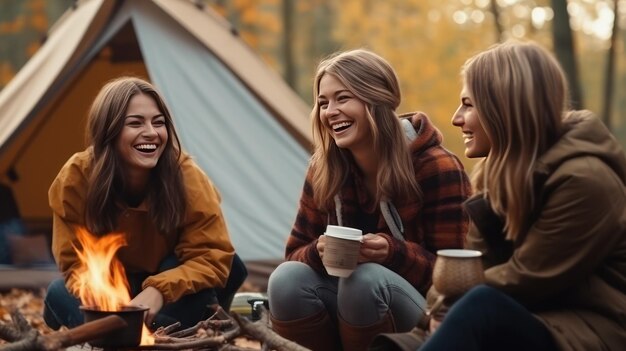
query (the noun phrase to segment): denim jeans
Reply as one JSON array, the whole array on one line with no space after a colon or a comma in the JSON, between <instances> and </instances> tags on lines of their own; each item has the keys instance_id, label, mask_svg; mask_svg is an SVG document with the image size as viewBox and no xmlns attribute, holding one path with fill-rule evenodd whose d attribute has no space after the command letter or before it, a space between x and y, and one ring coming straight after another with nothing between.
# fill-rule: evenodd
<instances>
[{"instance_id":1,"label":"denim jeans","mask_svg":"<svg viewBox=\"0 0 626 351\"><path fill-rule=\"evenodd\" d=\"M407 331L415 326L424 313L426 302L423 296L406 280L394 272L381 265L374 263L359 264L354 272L347 278L338 278L318 273L305 263L293 261L287 261L278 266L270 277L268 287L268 297L272 316L281 321L288 321L300 319L313 315L325 309L331 318L336 320L338 315L351 325L366 326L376 323L382 319L385 314L390 313L393 317L397 331Z\"/></svg>"},{"instance_id":2,"label":"denim jeans","mask_svg":"<svg viewBox=\"0 0 626 351\"><path fill-rule=\"evenodd\" d=\"M439 327L419 350L423 351L438 350L436 351L457 350L475 351L506 350L516 351L531 350L548 351L557 349L555 342L546 326L542 323L523 306L503 292L488 286L482 285L472 289L454 304Z\"/></svg>"},{"instance_id":3,"label":"denim jeans","mask_svg":"<svg viewBox=\"0 0 626 351\"><path fill-rule=\"evenodd\" d=\"M205 289L194 294L186 295L177 301L164 306L155 317L150 328L154 330L159 327L171 325L177 321L181 323L181 328L191 327L200 321L208 318L210 312L207 306L218 303L228 310L230 301L247 276L247 271L239 257L235 255L232 268L225 288ZM55 330L59 329L62 325L71 328L84 323L83 316L79 308L81 302L67 290L63 278L54 281L49 285L45 299L44 314L44 320L49 327ZM141 283L151 274L145 273L127 273L131 297L136 296L141 290ZM175 256L170 255L161 262L158 271L161 272L178 266L179 262Z\"/></svg>"}]
</instances>

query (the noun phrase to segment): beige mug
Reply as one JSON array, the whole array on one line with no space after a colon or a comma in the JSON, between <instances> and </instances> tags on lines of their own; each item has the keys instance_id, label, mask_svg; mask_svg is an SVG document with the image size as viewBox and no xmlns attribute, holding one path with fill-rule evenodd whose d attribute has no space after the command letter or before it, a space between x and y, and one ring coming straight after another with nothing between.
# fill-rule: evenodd
<instances>
[{"instance_id":1,"label":"beige mug","mask_svg":"<svg viewBox=\"0 0 626 351\"><path fill-rule=\"evenodd\" d=\"M358 229L347 227L328 225L325 234L326 238L326 242L322 261L329 275L345 278L350 276L357 266L362 238L362 231Z\"/></svg>"},{"instance_id":2,"label":"beige mug","mask_svg":"<svg viewBox=\"0 0 626 351\"><path fill-rule=\"evenodd\" d=\"M424 326L429 322L431 317L440 309L445 299L455 299L461 296L475 286L484 283L484 272L482 262L482 255L481 251L460 249L437 250L437 256L433 270L432 280L434 288L439 294L434 303L426 313L425 318L419 325Z\"/></svg>"}]
</instances>

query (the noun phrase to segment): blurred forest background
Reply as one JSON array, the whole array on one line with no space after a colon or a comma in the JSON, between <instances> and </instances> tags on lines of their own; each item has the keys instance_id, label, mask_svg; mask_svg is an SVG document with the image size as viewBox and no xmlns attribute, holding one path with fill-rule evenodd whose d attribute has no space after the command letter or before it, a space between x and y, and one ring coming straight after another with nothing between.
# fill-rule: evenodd
<instances>
[{"instance_id":1,"label":"blurred forest background","mask_svg":"<svg viewBox=\"0 0 626 351\"><path fill-rule=\"evenodd\" d=\"M402 84L403 102L398 112L422 110L432 117L444 134L446 146L461 156L464 148L459 133L449 122L458 104L460 87L459 69L469 56L497 42L512 38L529 39L539 42L554 52L569 76L574 106L592 110L600 116L622 143L626 145L626 64L624 57L626 42L626 0L332 0L189 0L212 7L230 21L243 40L282 76L307 103L312 103L312 80L317 61L335 51L363 47L373 50L388 59L397 70ZM0 89L5 86L45 39L47 31L60 15L73 4L74 0L0 0ZM461 157L465 164L471 167L472 161Z\"/></svg>"}]
</instances>

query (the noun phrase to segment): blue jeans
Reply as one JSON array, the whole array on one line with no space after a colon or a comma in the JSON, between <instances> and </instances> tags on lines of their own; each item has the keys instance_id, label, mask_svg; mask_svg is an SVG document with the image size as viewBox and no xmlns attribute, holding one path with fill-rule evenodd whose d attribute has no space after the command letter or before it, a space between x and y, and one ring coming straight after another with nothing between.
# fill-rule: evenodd
<instances>
[{"instance_id":1,"label":"blue jeans","mask_svg":"<svg viewBox=\"0 0 626 351\"><path fill-rule=\"evenodd\" d=\"M357 326L369 326L381 320L388 313L392 314L397 331L407 331L414 327L423 315L426 303L422 295L401 276L381 265L374 263L359 264L350 277L341 279L316 272L308 265L300 262L288 261L278 266L271 275L268 284L268 297L272 316L281 321L291 321L311 316L325 309L330 317L336 321L338 315L349 324Z\"/></svg>"},{"instance_id":2,"label":"blue jeans","mask_svg":"<svg viewBox=\"0 0 626 351\"><path fill-rule=\"evenodd\" d=\"M424 351L435 350L439 351L454 350L476 351L505 350L517 351L530 350L548 351L558 349L547 327L534 316L523 306L503 292L488 286L481 285L469 291L451 307L442 323L436 331L419 350Z\"/></svg>"},{"instance_id":3,"label":"blue jeans","mask_svg":"<svg viewBox=\"0 0 626 351\"><path fill-rule=\"evenodd\" d=\"M194 294L186 295L177 301L164 306L155 317L150 328L154 330L161 326L167 326L179 321L182 328L190 327L207 318L211 312L206 306L218 303L227 310L232 298L247 276L247 271L239 257L235 255L231 271L225 288L205 289ZM49 327L55 330L59 329L62 325L71 328L84 323L83 316L79 308L80 300L71 294L67 289L62 278L54 281L49 285L45 299L44 314L44 320ZM145 273L127 273L131 297L136 296L141 290L141 283L151 274ZM160 263L158 273L178 266L180 261L171 254Z\"/></svg>"}]
</instances>

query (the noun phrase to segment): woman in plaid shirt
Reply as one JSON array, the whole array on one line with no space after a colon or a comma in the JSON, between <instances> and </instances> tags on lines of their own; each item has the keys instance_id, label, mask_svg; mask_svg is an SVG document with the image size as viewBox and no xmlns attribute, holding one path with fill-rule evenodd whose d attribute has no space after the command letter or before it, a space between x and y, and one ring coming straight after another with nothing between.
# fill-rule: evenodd
<instances>
[{"instance_id":1,"label":"woman in plaid shirt","mask_svg":"<svg viewBox=\"0 0 626 351\"><path fill-rule=\"evenodd\" d=\"M355 50L336 54L320 63L314 83L315 104L311 114L315 141L315 151L312 157L300 201L299 211L286 246L286 260L271 274L268 291L273 329L281 335L313 350L364 350L376 333L409 330L417 324L425 308L424 296L431 283L431 274L437 249L462 248L468 221L460 204L470 196L469 181L458 158L441 146L442 136L423 112L400 116L394 112L400 103L400 90L396 74L388 62L374 53L364 50ZM325 240L324 232L327 225L340 225L361 229L364 234L357 269L347 278L337 278L328 275L322 263Z\"/></svg>"}]
</instances>

